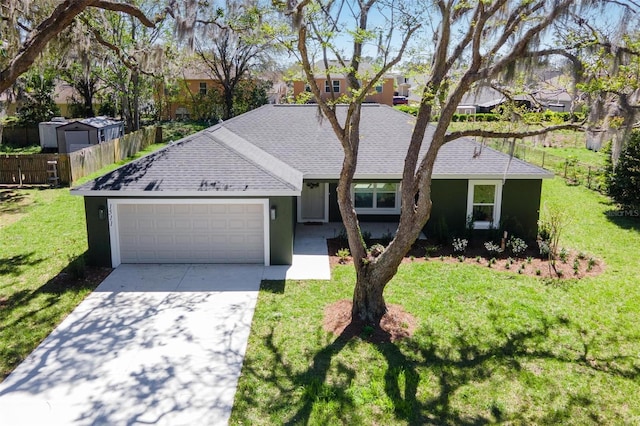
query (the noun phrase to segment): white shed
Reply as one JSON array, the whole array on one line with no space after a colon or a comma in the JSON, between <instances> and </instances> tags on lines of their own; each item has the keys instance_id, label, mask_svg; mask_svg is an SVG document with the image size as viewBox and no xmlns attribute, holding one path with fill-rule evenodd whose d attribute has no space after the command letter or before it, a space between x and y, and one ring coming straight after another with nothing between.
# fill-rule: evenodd
<instances>
[{"instance_id":1,"label":"white shed","mask_svg":"<svg viewBox=\"0 0 640 426\"><path fill-rule=\"evenodd\" d=\"M39 122L39 136L41 148L46 149L58 149L57 134L56 129L61 126L69 122L63 117L53 117L50 122Z\"/></svg>"}]
</instances>

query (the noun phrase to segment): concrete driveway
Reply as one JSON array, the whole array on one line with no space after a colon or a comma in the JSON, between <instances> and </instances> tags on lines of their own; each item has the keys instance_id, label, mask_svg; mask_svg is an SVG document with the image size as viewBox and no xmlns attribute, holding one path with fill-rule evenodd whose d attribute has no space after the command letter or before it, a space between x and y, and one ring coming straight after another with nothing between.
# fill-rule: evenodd
<instances>
[{"instance_id":1,"label":"concrete driveway","mask_svg":"<svg viewBox=\"0 0 640 426\"><path fill-rule=\"evenodd\" d=\"M241 265L121 265L57 327L27 359L0 385L0 424L5 425L131 425L135 424L198 425L226 424L230 415L264 267Z\"/></svg>"}]
</instances>

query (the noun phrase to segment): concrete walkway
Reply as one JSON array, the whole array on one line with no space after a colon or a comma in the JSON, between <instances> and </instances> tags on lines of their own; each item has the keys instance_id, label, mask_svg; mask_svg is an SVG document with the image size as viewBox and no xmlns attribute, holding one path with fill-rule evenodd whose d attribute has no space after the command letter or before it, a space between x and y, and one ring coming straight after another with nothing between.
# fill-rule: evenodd
<instances>
[{"instance_id":1,"label":"concrete walkway","mask_svg":"<svg viewBox=\"0 0 640 426\"><path fill-rule=\"evenodd\" d=\"M339 236L344 226L341 222L330 222L322 224L297 224L294 245L293 261L291 266L273 266L265 268L264 280L279 280L283 279L294 280L304 280L308 279L321 280L331 280L330 266L326 240ZM359 223L363 232L370 232L373 238L380 238L387 233L394 233L397 228L397 223L369 222Z\"/></svg>"},{"instance_id":2,"label":"concrete walkway","mask_svg":"<svg viewBox=\"0 0 640 426\"><path fill-rule=\"evenodd\" d=\"M8 426L33 425L120 425L143 424L166 425L224 425L228 423L245 352L259 287L264 267L241 265L121 265L56 328L0 386L0 424Z\"/></svg>"}]
</instances>

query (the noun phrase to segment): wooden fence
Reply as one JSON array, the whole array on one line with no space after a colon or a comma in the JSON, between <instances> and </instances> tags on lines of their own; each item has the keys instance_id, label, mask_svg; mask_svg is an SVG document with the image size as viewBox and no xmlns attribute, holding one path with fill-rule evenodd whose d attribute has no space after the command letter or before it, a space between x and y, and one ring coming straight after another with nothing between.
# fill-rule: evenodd
<instances>
[{"instance_id":1,"label":"wooden fence","mask_svg":"<svg viewBox=\"0 0 640 426\"><path fill-rule=\"evenodd\" d=\"M24 147L32 145L38 145L40 144L38 124L34 126L27 126L3 127L0 131L1 140L2 144L17 147Z\"/></svg>"},{"instance_id":2,"label":"wooden fence","mask_svg":"<svg viewBox=\"0 0 640 426\"><path fill-rule=\"evenodd\" d=\"M86 176L99 170L103 167L131 156L157 141L157 134L161 133L155 127L147 127L114 140L104 143L91 146L69 154L42 154L20 155L0 155L0 184L51 184L49 170L51 166L48 161L57 161L57 174L60 184L70 185L82 177Z\"/></svg>"},{"instance_id":3,"label":"wooden fence","mask_svg":"<svg viewBox=\"0 0 640 426\"><path fill-rule=\"evenodd\" d=\"M48 171L51 167L49 161L57 161L57 172L59 183L70 183L71 177L69 163L69 158L67 155L51 154L32 154L30 155L4 155L0 156L0 184L32 185L39 184L47 184L52 183L49 179L50 176Z\"/></svg>"}]
</instances>

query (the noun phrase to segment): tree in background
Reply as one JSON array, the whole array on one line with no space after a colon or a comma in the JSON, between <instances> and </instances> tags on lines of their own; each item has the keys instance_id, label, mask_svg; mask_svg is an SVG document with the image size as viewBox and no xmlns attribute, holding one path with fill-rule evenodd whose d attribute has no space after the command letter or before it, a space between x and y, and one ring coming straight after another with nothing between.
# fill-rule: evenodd
<instances>
[{"instance_id":1,"label":"tree in background","mask_svg":"<svg viewBox=\"0 0 640 426\"><path fill-rule=\"evenodd\" d=\"M564 48L567 57L574 65L575 85L573 89L584 93L589 111L587 135L587 148L598 150L610 140L612 157L615 164L634 126L637 126L640 108L640 33L637 29L640 20L638 4L634 2L620 2L632 12L626 20L618 22L615 14L574 14L569 17L566 27L558 32L557 42Z\"/></svg>"},{"instance_id":2,"label":"tree in background","mask_svg":"<svg viewBox=\"0 0 640 426\"><path fill-rule=\"evenodd\" d=\"M196 51L201 61L205 64L209 74L219 83L222 92L223 106L222 118L226 120L247 110L251 107L259 106L256 101L268 100L255 96L251 93L257 88L263 87L257 80L257 72L264 69L264 65L270 62L270 54L274 51L275 47L272 37L265 33L262 20L265 11L258 9L258 2L252 1L241 4L231 1L226 1L225 7L214 11L215 15L208 21L202 21L202 26L196 38ZM236 101L241 102L243 106L235 105Z\"/></svg>"},{"instance_id":3,"label":"tree in background","mask_svg":"<svg viewBox=\"0 0 640 426\"><path fill-rule=\"evenodd\" d=\"M49 121L51 118L60 114L59 108L57 106L53 97L53 93L55 88L55 73L52 69L39 70L34 68L20 77L17 83L18 91L18 100L20 105L17 110L18 123L22 125L35 125L43 121Z\"/></svg>"},{"instance_id":4,"label":"tree in background","mask_svg":"<svg viewBox=\"0 0 640 426\"><path fill-rule=\"evenodd\" d=\"M433 167L440 148L451 141L468 136L509 138L532 136L576 125L559 125L529 132L492 132L479 128L453 132L447 131L457 107L464 95L478 85L499 82L518 69L526 70L528 65L565 52L554 47L545 47L540 44L556 23L560 28L570 14L605 2L549 1L454 1L416 2L362 0L333 2L302 0L278 3L293 23L294 32L289 44L297 54L320 111L333 129L344 153L344 160L337 191L339 207L346 230L356 272L356 280L353 298L352 318L377 326L387 310L383 294L386 285L396 273L399 265L430 217L431 207L430 195ZM412 38L418 31L426 31L432 43L422 97L405 159L401 190L401 215L395 236L382 253L369 253L362 237L351 191L358 160L360 140L360 121L363 100L386 72L399 63ZM310 51L319 51L326 66L335 57L340 65L335 70L327 66L327 81L332 73L339 72L347 76L350 94L340 100L347 105L338 105L334 99L322 100L321 89L315 81ZM367 75L360 74L360 63L367 45L376 46L378 51L375 74ZM424 141L427 128L439 103L439 116L430 140ZM345 54L345 34L349 36L351 50ZM419 154L423 144L429 144L424 155ZM374 10L376 24L370 24ZM385 40L396 40L395 47Z\"/></svg>"},{"instance_id":5,"label":"tree in background","mask_svg":"<svg viewBox=\"0 0 640 426\"><path fill-rule=\"evenodd\" d=\"M640 210L640 131L633 131L630 136L620 155L616 165L610 163L607 168L608 186L608 194L617 202L625 206Z\"/></svg>"},{"instance_id":6,"label":"tree in background","mask_svg":"<svg viewBox=\"0 0 640 426\"><path fill-rule=\"evenodd\" d=\"M143 11L132 4L115 1L83 0L66 0L62 1L46 0L35 2L27 0L7 0L0 3L0 93L10 88L20 75L27 71L51 41L55 41L57 37L71 25L75 18L88 9L99 10L106 10L130 16L144 26L150 28L154 28L156 23L165 18L166 14L160 14L153 21L147 17Z\"/></svg>"}]
</instances>

